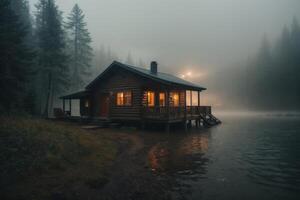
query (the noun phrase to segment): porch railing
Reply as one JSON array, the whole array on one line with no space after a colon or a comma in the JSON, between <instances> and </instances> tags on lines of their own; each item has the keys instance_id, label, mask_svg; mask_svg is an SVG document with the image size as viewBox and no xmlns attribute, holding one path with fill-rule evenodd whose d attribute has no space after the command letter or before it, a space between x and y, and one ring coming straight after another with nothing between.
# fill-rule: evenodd
<instances>
[{"instance_id":1,"label":"porch railing","mask_svg":"<svg viewBox=\"0 0 300 200\"><path fill-rule=\"evenodd\" d=\"M202 114L211 114L211 106L196 106L176 107L167 107L155 106L153 107L143 107L143 109L142 114L143 118L160 119L178 119L192 116L196 116Z\"/></svg>"}]
</instances>

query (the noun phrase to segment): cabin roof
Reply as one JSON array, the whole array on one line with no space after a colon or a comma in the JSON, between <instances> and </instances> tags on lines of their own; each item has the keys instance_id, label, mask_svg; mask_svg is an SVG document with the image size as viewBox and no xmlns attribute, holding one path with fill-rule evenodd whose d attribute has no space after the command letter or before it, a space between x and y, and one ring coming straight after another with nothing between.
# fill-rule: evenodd
<instances>
[{"instance_id":1,"label":"cabin roof","mask_svg":"<svg viewBox=\"0 0 300 200\"><path fill-rule=\"evenodd\" d=\"M115 61L97 77L90 83L86 86L86 90L74 93L65 96L59 97L62 99L80 99L85 97L89 95L90 94L89 90L100 81L102 77L106 74L114 67L120 67L143 77L166 84L174 84L176 85L185 87L187 89L201 90L205 90L207 89L198 85L182 79L170 74L165 73L161 72L157 72L156 74L150 73L152 72L148 69L143 68L130 65L126 64L116 61Z\"/></svg>"},{"instance_id":2,"label":"cabin roof","mask_svg":"<svg viewBox=\"0 0 300 200\"><path fill-rule=\"evenodd\" d=\"M90 94L88 90L84 90L86 91L81 91L74 93L64 96L61 96L60 99L80 99L85 97L89 95Z\"/></svg>"},{"instance_id":3,"label":"cabin roof","mask_svg":"<svg viewBox=\"0 0 300 200\"><path fill-rule=\"evenodd\" d=\"M88 85L87 85L86 89L89 89L95 85L103 76L105 74L109 71L112 67L117 66L134 73L144 77L149 78L155 81L162 82L166 84L174 84L192 89L201 90L205 90L207 89L198 85L182 79L173 75L161 72L157 72L156 74L150 73L152 72L148 69L143 68L130 65L126 64L116 61L114 61L110 66L97 77Z\"/></svg>"}]
</instances>

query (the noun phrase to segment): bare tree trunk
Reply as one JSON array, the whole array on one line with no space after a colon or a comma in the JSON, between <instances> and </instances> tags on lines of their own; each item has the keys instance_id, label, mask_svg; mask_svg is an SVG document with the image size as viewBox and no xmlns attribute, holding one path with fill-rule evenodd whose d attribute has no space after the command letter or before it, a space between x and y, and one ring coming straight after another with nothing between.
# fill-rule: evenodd
<instances>
[{"instance_id":1,"label":"bare tree trunk","mask_svg":"<svg viewBox=\"0 0 300 200\"><path fill-rule=\"evenodd\" d=\"M46 103L45 108L44 115L47 119L49 116L49 104L51 93L52 78L52 74L53 73L49 72L48 77L48 86L46 98Z\"/></svg>"}]
</instances>

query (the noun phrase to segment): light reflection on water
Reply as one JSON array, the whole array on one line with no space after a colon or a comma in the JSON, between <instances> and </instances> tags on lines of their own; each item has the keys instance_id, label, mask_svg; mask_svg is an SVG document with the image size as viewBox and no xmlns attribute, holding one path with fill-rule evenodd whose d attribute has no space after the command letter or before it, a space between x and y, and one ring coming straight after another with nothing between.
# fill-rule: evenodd
<instances>
[{"instance_id":1,"label":"light reflection on water","mask_svg":"<svg viewBox=\"0 0 300 200\"><path fill-rule=\"evenodd\" d=\"M148 154L148 158L149 164L152 170L159 173L175 173L173 172L182 173L184 172L191 173L194 168L192 166L199 163L204 164L208 161L204 156L204 155L208 148L208 135L202 134L200 135L191 135L187 137L177 137L180 135L169 136L173 138L167 141L159 142L150 148Z\"/></svg>"},{"instance_id":2,"label":"light reflection on water","mask_svg":"<svg viewBox=\"0 0 300 200\"><path fill-rule=\"evenodd\" d=\"M191 199L275 199L300 199L300 118L280 118L247 116L241 117L231 117L227 116L222 118L223 124L219 126L206 130L199 131L195 130L189 133L177 133L161 136L148 152L148 159L150 167L155 173L164 174L168 174L174 176L179 183L187 187L188 191L184 198Z\"/></svg>"}]
</instances>

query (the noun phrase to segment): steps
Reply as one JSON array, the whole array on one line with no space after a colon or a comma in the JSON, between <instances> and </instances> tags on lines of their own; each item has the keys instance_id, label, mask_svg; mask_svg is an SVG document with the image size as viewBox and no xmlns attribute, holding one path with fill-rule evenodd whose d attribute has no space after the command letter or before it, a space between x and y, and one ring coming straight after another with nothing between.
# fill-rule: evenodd
<instances>
[{"instance_id":1,"label":"steps","mask_svg":"<svg viewBox=\"0 0 300 200\"><path fill-rule=\"evenodd\" d=\"M206 114L208 115L202 114L200 114L200 119L204 120L203 121L203 124L207 126L213 126L221 123L221 121L211 114Z\"/></svg>"}]
</instances>

